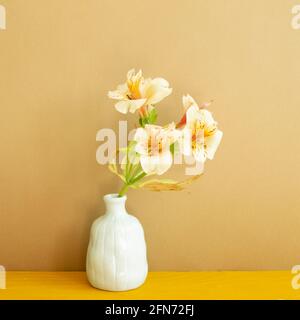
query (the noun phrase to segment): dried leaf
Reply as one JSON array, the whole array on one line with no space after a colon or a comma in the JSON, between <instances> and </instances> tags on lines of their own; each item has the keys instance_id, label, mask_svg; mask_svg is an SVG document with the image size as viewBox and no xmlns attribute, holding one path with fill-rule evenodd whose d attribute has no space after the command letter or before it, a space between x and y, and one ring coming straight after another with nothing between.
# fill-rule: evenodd
<instances>
[{"instance_id":1,"label":"dried leaf","mask_svg":"<svg viewBox=\"0 0 300 320\"><path fill-rule=\"evenodd\" d=\"M138 187L152 191L180 191L184 189L184 188L192 183L198 179L201 175L201 174L192 177L183 181L179 182L173 180L163 179L157 179L149 180L145 182L138 185Z\"/></svg>"}]
</instances>

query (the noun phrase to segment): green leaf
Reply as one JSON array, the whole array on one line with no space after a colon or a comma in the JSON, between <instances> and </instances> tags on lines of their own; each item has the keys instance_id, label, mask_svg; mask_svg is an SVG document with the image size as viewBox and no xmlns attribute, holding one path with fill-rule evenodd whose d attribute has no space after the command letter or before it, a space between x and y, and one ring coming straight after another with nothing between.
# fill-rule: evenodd
<instances>
[{"instance_id":1,"label":"green leaf","mask_svg":"<svg viewBox=\"0 0 300 320\"><path fill-rule=\"evenodd\" d=\"M179 148L179 144L177 140L175 143L174 141L174 143L170 145L170 152L171 152L173 156L178 153L179 153L180 149Z\"/></svg>"},{"instance_id":2,"label":"green leaf","mask_svg":"<svg viewBox=\"0 0 300 320\"><path fill-rule=\"evenodd\" d=\"M150 124L154 124L156 122L158 114L157 113L156 109L154 108L149 112L148 119L148 123Z\"/></svg>"},{"instance_id":3,"label":"green leaf","mask_svg":"<svg viewBox=\"0 0 300 320\"><path fill-rule=\"evenodd\" d=\"M174 143L170 145L170 151L172 154L173 156L175 152L175 143Z\"/></svg>"},{"instance_id":4,"label":"green leaf","mask_svg":"<svg viewBox=\"0 0 300 320\"><path fill-rule=\"evenodd\" d=\"M144 128L147 123L147 120L144 116L143 118L139 118L139 122L140 126Z\"/></svg>"},{"instance_id":5,"label":"green leaf","mask_svg":"<svg viewBox=\"0 0 300 320\"><path fill-rule=\"evenodd\" d=\"M157 113L156 109L154 108L152 108L146 117L143 117L139 118L139 123L141 127L145 127L146 124L155 124L157 119L158 114Z\"/></svg>"}]
</instances>

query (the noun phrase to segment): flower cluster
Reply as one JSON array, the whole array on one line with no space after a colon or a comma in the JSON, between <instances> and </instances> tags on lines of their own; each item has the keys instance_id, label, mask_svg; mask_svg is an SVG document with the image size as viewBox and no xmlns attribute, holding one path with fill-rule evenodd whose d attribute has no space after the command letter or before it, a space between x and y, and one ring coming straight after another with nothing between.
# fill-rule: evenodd
<instances>
[{"instance_id":1,"label":"flower cluster","mask_svg":"<svg viewBox=\"0 0 300 320\"><path fill-rule=\"evenodd\" d=\"M156 104L161 101L172 93L172 88L169 87L169 82L162 78L144 78L141 69L137 74L133 68L127 74L127 79L126 83L119 85L115 91L109 91L108 96L118 101L115 105L116 110L124 114L138 112L140 128L137 128L133 139L125 150L121 150L125 153L122 163L122 174L119 174L114 164L109 167L114 172L118 174L125 183L119 194L121 196L127 191L128 187L136 188L141 187L147 187L152 190L180 190L187 184L195 179L190 179L183 182L178 182L171 180L153 180L141 182L142 179L153 174L162 175L172 166L175 152L175 150L185 156L193 157L196 162L204 163L208 159L213 159L215 153L221 141L223 133L218 128L217 124L212 115L207 109L210 103L206 103L199 106L190 95L186 95L182 98L184 113L180 121L176 124L173 122L165 126L160 126L156 125L157 115Z\"/></svg>"}]
</instances>

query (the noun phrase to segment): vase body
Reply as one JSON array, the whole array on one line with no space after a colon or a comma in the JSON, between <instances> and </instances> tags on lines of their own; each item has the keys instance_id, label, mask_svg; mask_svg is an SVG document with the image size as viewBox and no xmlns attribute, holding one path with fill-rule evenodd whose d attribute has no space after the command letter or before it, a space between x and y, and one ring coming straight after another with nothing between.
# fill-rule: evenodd
<instances>
[{"instance_id":1,"label":"vase body","mask_svg":"<svg viewBox=\"0 0 300 320\"><path fill-rule=\"evenodd\" d=\"M110 194L103 197L106 207L106 213L94 221L91 229L89 246L88 247L86 269L88 279L91 285L99 289L114 291L124 291L136 288L143 284L147 276L148 270L145 241L143 228L137 218L127 213L125 206L126 196L119 197L115 194Z\"/></svg>"}]
</instances>

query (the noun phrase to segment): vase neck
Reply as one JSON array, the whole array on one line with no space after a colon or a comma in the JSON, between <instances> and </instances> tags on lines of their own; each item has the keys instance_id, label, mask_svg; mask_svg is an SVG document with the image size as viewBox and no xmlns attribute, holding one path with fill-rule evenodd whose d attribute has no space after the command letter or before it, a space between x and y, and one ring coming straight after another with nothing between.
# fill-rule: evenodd
<instances>
[{"instance_id":1,"label":"vase neck","mask_svg":"<svg viewBox=\"0 0 300 320\"><path fill-rule=\"evenodd\" d=\"M126 196L118 197L118 194L109 194L104 196L104 200L106 207L106 214L111 214L116 215L127 214L126 208L125 205L127 197Z\"/></svg>"}]
</instances>

